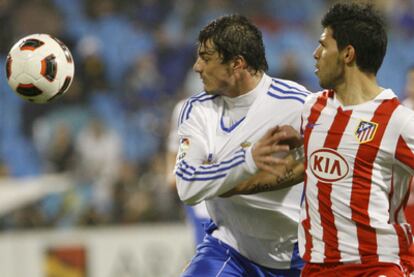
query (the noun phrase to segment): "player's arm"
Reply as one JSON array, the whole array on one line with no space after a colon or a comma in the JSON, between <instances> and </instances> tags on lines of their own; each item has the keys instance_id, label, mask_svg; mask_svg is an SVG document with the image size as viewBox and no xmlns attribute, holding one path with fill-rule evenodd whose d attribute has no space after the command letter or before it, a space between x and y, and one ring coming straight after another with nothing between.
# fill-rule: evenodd
<instances>
[{"instance_id":1,"label":"player's arm","mask_svg":"<svg viewBox=\"0 0 414 277\"><path fill-rule=\"evenodd\" d=\"M257 163L259 169L259 172L253 176L243 181L231 190L221 195L223 197L227 197L238 194L252 194L281 189L298 184L303 181L305 172L304 165L304 154L303 141L299 133L292 126L282 126L276 131L285 133L285 137L290 139L281 142L289 145L292 149L284 159L284 163L274 164L269 164L265 162L263 164ZM261 141L257 143L260 145Z\"/></svg>"},{"instance_id":2,"label":"player's arm","mask_svg":"<svg viewBox=\"0 0 414 277\"><path fill-rule=\"evenodd\" d=\"M181 133L181 149L178 154L175 171L178 191L181 200L187 204L192 205L196 204L204 200L219 196L232 189L238 184L250 177L257 172L258 168L272 168L268 165L278 165L287 163L283 159L273 156L274 152L288 151L289 145L278 145L279 142L287 138L285 132L277 132L278 127L270 129L261 139L259 144L255 144L254 150L250 147L243 149L241 147L224 159L215 162L213 156L211 161L208 151L208 146L205 137L199 128L194 128L195 126L180 127Z\"/></svg>"},{"instance_id":3,"label":"player's arm","mask_svg":"<svg viewBox=\"0 0 414 277\"><path fill-rule=\"evenodd\" d=\"M401 129L399 137L396 145L395 154L395 158L410 174L414 174L414 116L414 112L410 112L409 116L405 117L405 123Z\"/></svg>"},{"instance_id":4,"label":"player's arm","mask_svg":"<svg viewBox=\"0 0 414 277\"><path fill-rule=\"evenodd\" d=\"M167 151L165 157L166 166L165 167L166 171L165 175L166 177L166 181L168 188L172 191L176 191L176 182L175 177L173 173L176 159L177 155L177 153L172 151Z\"/></svg>"},{"instance_id":5,"label":"player's arm","mask_svg":"<svg viewBox=\"0 0 414 277\"><path fill-rule=\"evenodd\" d=\"M169 132L166 143L165 164L165 168L166 184L170 190L176 192L176 181L174 171L176 161L178 146L179 148L178 127L178 123L181 110L185 102L184 100L180 100L175 106L171 115L171 118Z\"/></svg>"},{"instance_id":6,"label":"player's arm","mask_svg":"<svg viewBox=\"0 0 414 277\"><path fill-rule=\"evenodd\" d=\"M277 190L289 187L297 184L303 181L305 172L303 158L303 147L293 149L284 159L287 165L277 165L273 167L272 173L263 170L246 180L242 182L229 191L221 195L221 197L229 197L234 195L247 194L252 194Z\"/></svg>"}]
</instances>

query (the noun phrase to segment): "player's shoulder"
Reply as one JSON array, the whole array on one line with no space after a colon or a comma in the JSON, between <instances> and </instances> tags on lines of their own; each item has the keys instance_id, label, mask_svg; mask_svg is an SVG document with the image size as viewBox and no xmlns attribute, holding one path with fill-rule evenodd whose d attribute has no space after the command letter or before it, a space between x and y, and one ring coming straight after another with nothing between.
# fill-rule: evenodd
<instances>
[{"instance_id":1,"label":"player's shoulder","mask_svg":"<svg viewBox=\"0 0 414 277\"><path fill-rule=\"evenodd\" d=\"M323 100L321 99L328 100L329 98L333 99L333 91L329 90L322 90L320 91L319 91L309 94L307 98L306 97L305 105L313 105L318 99Z\"/></svg>"},{"instance_id":2,"label":"player's shoulder","mask_svg":"<svg viewBox=\"0 0 414 277\"><path fill-rule=\"evenodd\" d=\"M213 105L214 101L218 96L219 95L212 95L205 93L207 92L202 92L197 94L196 94L186 99L182 104L178 123L181 124L192 116L202 113L203 109L212 105Z\"/></svg>"},{"instance_id":3,"label":"player's shoulder","mask_svg":"<svg viewBox=\"0 0 414 277\"><path fill-rule=\"evenodd\" d=\"M403 103L405 102L400 102L398 106L398 112L405 115L410 115L414 114L414 110L410 107L405 104Z\"/></svg>"},{"instance_id":4,"label":"player's shoulder","mask_svg":"<svg viewBox=\"0 0 414 277\"><path fill-rule=\"evenodd\" d=\"M404 102L401 102L396 93L390 89L384 89L376 98L377 101L382 105L388 105L388 107L394 107L392 108L393 112L389 111L389 108L387 108L385 112L396 119L397 119L400 123L401 119L413 118L414 112L411 108L404 105Z\"/></svg>"},{"instance_id":5,"label":"player's shoulder","mask_svg":"<svg viewBox=\"0 0 414 277\"><path fill-rule=\"evenodd\" d=\"M306 87L294 81L289 80L285 79L276 78L272 78L272 81L267 95L275 99L288 102L295 102L299 103L303 105L305 102L308 96L312 94Z\"/></svg>"},{"instance_id":6,"label":"player's shoulder","mask_svg":"<svg viewBox=\"0 0 414 277\"><path fill-rule=\"evenodd\" d=\"M311 92L303 85L298 83L298 82L286 79L272 77L272 84L278 87L280 87L284 89L285 90L294 90L299 91L310 94Z\"/></svg>"},{"instance_id":7,"label":"player's shoulder","mask_svg":"<svg viewBox=\"0 0 414 277\"><path fill-rule=\"evenodd\" d=\"M414 118L414 111L410 108L400 103L393 114L397 119L397 122L403 122L407 120L407 119L411 119Z\"/></svg>"},{"instance_id":8,"label":"player's shoulder","mask_svg":"<svg viewBox=\"0 0 414 277\"><path fill-rule=\"evenodd\" d=\"M387 124L387 128L392 136L397 137L401 134L406 133L413 133L412 123L414 120L414 111L411 109L401 104L397 98L388 100L393 102L392 104L397 106L392 109L384 109L383 113L387 119L389 116L389 123Z\"/></svg>"}]
</instances>

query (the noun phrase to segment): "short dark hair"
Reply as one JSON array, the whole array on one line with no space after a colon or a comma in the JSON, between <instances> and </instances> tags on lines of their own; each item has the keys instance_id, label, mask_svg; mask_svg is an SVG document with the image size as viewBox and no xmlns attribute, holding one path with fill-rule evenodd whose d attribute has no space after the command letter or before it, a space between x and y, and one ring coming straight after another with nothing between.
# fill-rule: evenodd
<instances>
[{"instance_id":1,"label":"short dark hair","mask_svg":"<svg viewBox=\"0 0 414 277\"><path fill-rule=\"evenodd\" d=\"M245 17L241 15L234 14L232 15L224 16L212 21L199 32L198 42L201 44L205 44L209 39L214 45L215 49L221 57L223 64L238 56L242 56L246 61L249 67L255 71L266 71L268 67L265 55L265 48L263 43L262 34L260 30Z\"/></svg>"},{"instance_id":2,"label":"short dark hair","mask_svg":"<svg viewBox=\"0 0 414 277\"><path fill-rule=\"evenodd\" d=\"M377 73L383 61L386 52L387 44L387 36L383 19L381 15L374 9L372 5L367 4L363 5L354 3L350 4L344 4L338 3L331 7L321 21L323 28L331 28L333 32L333 38L336 40L339 51L343 49L348 45L352 45L355 49L356 53L356 63L360 70L369 73Z\"/></svg>"}]
</instances>

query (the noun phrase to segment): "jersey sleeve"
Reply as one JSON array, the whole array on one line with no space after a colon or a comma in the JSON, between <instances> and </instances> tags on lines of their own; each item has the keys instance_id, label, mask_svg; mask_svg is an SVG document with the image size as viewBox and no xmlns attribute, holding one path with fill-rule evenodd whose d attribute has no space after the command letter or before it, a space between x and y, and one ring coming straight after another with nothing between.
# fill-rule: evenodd
<instances>
[{"instance_id":1,"label":"jersey sleeve","mask_svg":"<svg viewBox=\"0 0 414 277\"><path fill-rule=\"evenodd\" d=\"M414 112L404 125L399 136L395 152L395 158L408 170L410 174L414 175Z\"/></svg>"},{"instance_id":2,"label":"jersey sleeve","mask_svg":"<svg viewBox=\"0 0 414 277\"><path fill-rule=\"evenodd\" d=\"M170 127L168 136L167 141L167 151L172 152L176 152L178 149L179 145L178 134L177 135L178 129L178 121L180 113L181 110L185 101L183 100L176 104L173 111L171 115Z\"/></svg>"},{"instance_id":3,"label":"jersey sleeve","mask_svg":"<svg viewBox=\"0 0 414 277\"><path fill-rule=\"evenodd\" d=\"M180 199L185 203L190 205L194 205L202 201L221 195L234 187L240 182L257 171L257 169L252 157L250 147L244 149L240 147L226 157L219 161L212 161L209 151L206 135L204 131L206 127L202 123L201 117L193 116L180 125L178 132L180 140L179 150L177 156L175 171L177 188Z\"/></svg>"}]
</instances>

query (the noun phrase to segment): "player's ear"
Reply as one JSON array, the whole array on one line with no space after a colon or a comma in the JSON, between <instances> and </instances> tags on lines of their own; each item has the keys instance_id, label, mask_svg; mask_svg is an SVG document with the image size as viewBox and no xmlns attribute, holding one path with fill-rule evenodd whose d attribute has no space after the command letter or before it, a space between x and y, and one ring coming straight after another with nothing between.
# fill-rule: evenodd
<instances>
[{"instance_id":1,"label":"player's ear","mask_svg":"<svg viewBox=\"0 0 414 277\"><path fill-rule=\"evenodd\" d=\"M233 70L237 70L246 69L247 67L247 63L243 56L239 55L233 59L232 65L233 69Z\"/></svg>"},{"instance_id":2,"label":"player's ear","mask_svg":"<svg viewBox=\"0 0 414 277\"><path fill-rule=\"evenodd\" d=\"M349 45L345 47L343 51L344 55L344 60L345 64L350 64L356 60L356 55L355 48L351 45Z\"/></svg>"}]
</instances>

